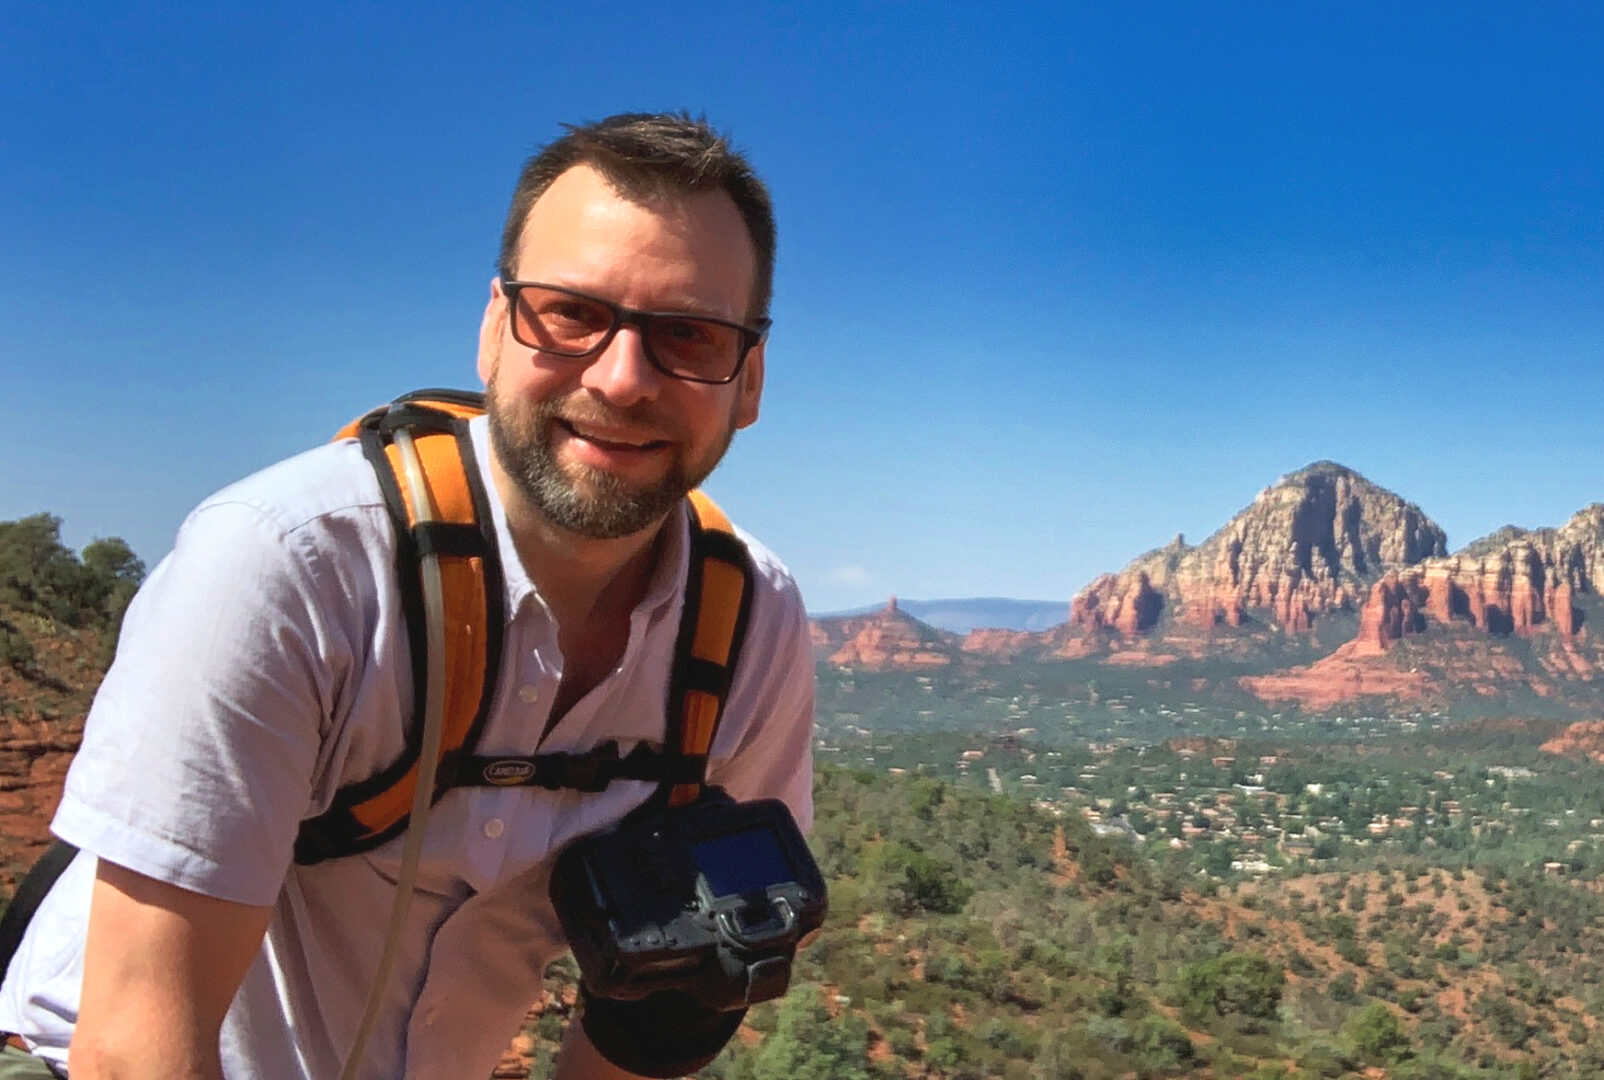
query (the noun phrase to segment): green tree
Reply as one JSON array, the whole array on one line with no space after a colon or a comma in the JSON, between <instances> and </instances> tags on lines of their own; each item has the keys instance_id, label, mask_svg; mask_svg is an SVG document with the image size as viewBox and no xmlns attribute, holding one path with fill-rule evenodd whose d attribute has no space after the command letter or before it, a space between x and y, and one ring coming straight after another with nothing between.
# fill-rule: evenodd
<instances>
[{"instance_id":1,"label":"green tree","mask_svg":"<svg viewBox=\"0 0 1604 1080\"><path fill-rule=\"evenodd\" d=\"M1084 1053L1084 1048L1064 1031L1055 1029L1044 1034L1040 1042L1030 1070L1031 1080L1084 1080L1085 1075L1080 1066Z\"/></svg>"},{"instance_id":2,"label":"green tree","mask_svg":"<svg viewBox=\"0 0 1604 1080\"><path fill-rule=\"evenodd\" d=\"M1512 1049L1519 1049L1525 1046L1532 1033L1532 1026L1525 1011L1520 1005L1489 989L1480 995L1475 1004L1475 1013L1487 1022L1499 1039Z\"/></svg>"},{"instance_id":3,"label":"green tree","mask_svg":"<svg viewBox=\"0 0 1604 1080\"><path fill-rule=\"evenodd\" d=\"M916 844L902 841L880 841L869 845L861 860L861 876L866 886L881 893L888 908L897 914L907 916L920 911L932 913L957 913L973 892L952 865L928 854Z\"/></svg>"},{"instance_id":4,"label":"green tree","mask_svg":"<svg viewBox=\"0 0 1604 1080\"><path fill-rule=\"evenodd\" d=\"M0 522L0 602L22 611L74 625L78 623L86 577L82 564L60 541L60 519L48 514L38 514L14 521Z\"/></svg>"},{"instance_id":5,"label":"green tree","mask_svg":"<svg viewBox=\"0 0 1604 1080\"><path fill-rule=\"evenodd\" d=\"M115 625L144 575L144 566L122 539L96 539L85 548L82 560L60 542L60 519L48 514L40 514L12 521L0 522L0 604L70 626Z\"/></svg>"},{"instance_id":6,"label":"green tree","mask_svg":"<svg viewBox=\"0 0 1604 1080\"><path fill-rule=\"evenodd\" d=\"M1134 1026L1135 1041L1134 1052L1139 1077L1170 1075L1192 1062L1196 1052L1189 1037L1181 1027L1161 1016L1146 1016Z\"/></svg>"},{"instance_id":7,"label":"green tree","mask_svg":"<svg viewBox=\"0 0 1604 1080\"><path fill-rule=\"evenodd\" d=\"M1408 1055L1409 1038L1398 1016L1383 1002L1375 1002L1365 1008L1348 1024L1347 1034L1359 1054L1376 1063L1395 1063Z\"/></svg>"},{"instance_id":8,"label":"green tree","mask_svg":"<svg viewBox=\"0 0 1604 1080\"><path fill-rule=\"evenodd\" d=\"M0 663L22 671L27 670L36 658L36 652L32 643L22 632L4 620L0 618Z\"/></svg>"},{"instance_id":9,"label":"green tree","mask_svg":"<svg viewBox=\"0 0 1604 1080\"><path fill-rule=\"evenodd\" d=\"M81 561L94 582L93 588L103 616L110 624L120 623L123 611L145 577L145 565L121 538L96 538L81 551Z\"/></svg>"},{"instance_id":10,"label":"green tree","mask_svg":"<svg viewBox=\"0 0 1604 1080\"><path fill-rule=\"evenodd\" d=\"M1276 1017L1285 985L1285 970L1262 956L1240 952L1231 952L1214 958L1189 964L1181 969L1176 978L1176 998L1184 1014L1195 1021L1202 1021L1211 1015L1222 1016L1234 1014L1257 1020L1267 1020Z\"/></svg>"}]
</instances>

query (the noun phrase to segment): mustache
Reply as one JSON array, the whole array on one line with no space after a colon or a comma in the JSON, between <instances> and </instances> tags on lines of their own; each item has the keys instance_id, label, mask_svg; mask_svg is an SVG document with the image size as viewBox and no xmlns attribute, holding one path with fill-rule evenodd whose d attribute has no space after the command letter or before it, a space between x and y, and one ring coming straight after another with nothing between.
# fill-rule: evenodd
<instances>
[{"instance_id":1,"label":"mustache","mask_svg":"<svg viewBox=\"0 0 1604 1080\"><path fill-rule=\"evenodd\" d=\"M627 408L616 408L586 397L546 401L536 406L534 418L543 425L555 420L569 424L629 430L655 438L669 439L675 436L674 428L654 405L646 403Z\"/></svg>"}]
</instances>

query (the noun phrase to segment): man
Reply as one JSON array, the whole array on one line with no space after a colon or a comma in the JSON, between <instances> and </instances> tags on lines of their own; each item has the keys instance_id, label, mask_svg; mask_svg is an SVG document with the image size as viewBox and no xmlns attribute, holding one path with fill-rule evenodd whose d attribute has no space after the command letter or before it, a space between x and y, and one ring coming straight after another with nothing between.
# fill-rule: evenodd
<instances>
[{"instance_id":1,"label":"man","mask_svg":"<svg viewBox=\"0 0 1604 1080\"><path fill-rule=\"evenodd\" d=\"M402 842L304 867L290 858L299 823L324 811L337 788L373 775L401 755L412 693L390 530L373 470L349 440L314 450L225 489L196 510L128 613L117 658L98 695L53 828L82 851L36 915L0 996L0 1028L74 1078L334 1079L341 1075L378 962ZM662 741L665 691L687 565L684 495L715 467L735 432L758 418L775 234L767 193L745 162L699 121L629 114L570 130L526 164L515 194L480 331L478 370L487 387L488 418L471 425L505 571L507 623L498 700L477 752L521 754ZM487 1077L564 943L546 894L553 857L569 841L621 817L653 788L622 781L597 794L526 787L453 789L435 806L391 988L356 1076L434 1080ZM806 829L810 803L811 656L801 599L783 565L744 536L757 571L746 643L710 757L709 780L739 798L779 796ZM573 1024L558 1066L562 1076L625 1076L601 1058Z\"/></svg>"}]
</instances>

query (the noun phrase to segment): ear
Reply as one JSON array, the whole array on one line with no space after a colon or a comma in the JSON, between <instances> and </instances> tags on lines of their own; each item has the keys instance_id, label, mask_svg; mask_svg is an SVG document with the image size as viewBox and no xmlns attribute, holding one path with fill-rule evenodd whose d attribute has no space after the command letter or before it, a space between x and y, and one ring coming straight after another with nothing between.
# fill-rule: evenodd
<instances>
[{"instance_id":1,"label":"ear","mask_svg":"<svg viewBox=\"0 0 1604 1080\"><path fill-rule=\"evenodd\" d=\"M490 284L490 295L481 322L477 367L478 374L482 382L488 386L501 348L508 308L499 277L492 277Z\"/></svg>"},{"instance_id":2,"label":"ear","mask_svg":"<svg viewBox=\"0 0 1604 1080\"><path fill-rule=\"evenodd\" d=\"M736 429L748 427L758 419L761 394L763 385L765 352L767 339L765 338L749 352L737 381L737 398L734 408L734 420Z\"/></svg>"}]
</instances>

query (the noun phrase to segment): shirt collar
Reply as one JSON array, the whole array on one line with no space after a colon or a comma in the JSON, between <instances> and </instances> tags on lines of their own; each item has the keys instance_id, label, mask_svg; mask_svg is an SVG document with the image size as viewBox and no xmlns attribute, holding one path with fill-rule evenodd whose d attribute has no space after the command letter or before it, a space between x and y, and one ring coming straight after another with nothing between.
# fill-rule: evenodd
<instances>
[{"instance_id":1,"label":"shirt collar","mask_svg":"<svg viewBox=\"0 0 1604 1080\"><path fill-rule=\"evenodd\" d=\"M487 416L478 416L469 421L469 432L491 512L492 524L504 577L508 619L512 618L526 598L539 595L517 553L507 520L505 508L493 481L490 466L490 445ZM689 541L689 524L685 501L681 500L665 523L661 551L642 601L635 609L634 615L650 614L672 602L682 594L687 576Z\"/></svg>"}]
</instances>

